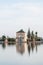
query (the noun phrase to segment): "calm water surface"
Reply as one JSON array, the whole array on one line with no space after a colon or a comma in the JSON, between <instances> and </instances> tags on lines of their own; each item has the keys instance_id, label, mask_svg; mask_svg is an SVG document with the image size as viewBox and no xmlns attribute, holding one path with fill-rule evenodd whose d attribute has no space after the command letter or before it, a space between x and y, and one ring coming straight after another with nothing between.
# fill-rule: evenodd
<instances>
[{"instance_id":1,"label":"calm water surface","mask_svg":"<svg viewBox=\"0 0 43 65\"><path fill-rule=\"evenodd\" d=\"M0 65L43 65L43 45L39 45L34 47L28 47L28 45L26 43L25 45L22 49L22 47L17 48L19 47L15 45L12 46L11 44L10 46L6 45L6 48L2 47L2 45L0 45ZM21 49L20 50L20 48L21 48Z\"/></svg>"}]
</instances>

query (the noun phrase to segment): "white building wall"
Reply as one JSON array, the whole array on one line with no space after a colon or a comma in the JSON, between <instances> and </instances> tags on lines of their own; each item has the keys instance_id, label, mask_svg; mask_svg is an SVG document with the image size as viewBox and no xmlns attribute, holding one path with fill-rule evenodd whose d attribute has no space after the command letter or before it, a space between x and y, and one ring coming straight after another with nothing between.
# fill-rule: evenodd
<instances>
[{"instance_id":1,"label":"white building wall","mask_svg":"<svg viewBox=\"0 0 43 65\"><path fill-rule=\"evenodd\" d=\"M18 40L21 36L23 38L22 41L25 42L25 33L16 33L16 42L18 42Z\"/></svg>"}]
</instances>

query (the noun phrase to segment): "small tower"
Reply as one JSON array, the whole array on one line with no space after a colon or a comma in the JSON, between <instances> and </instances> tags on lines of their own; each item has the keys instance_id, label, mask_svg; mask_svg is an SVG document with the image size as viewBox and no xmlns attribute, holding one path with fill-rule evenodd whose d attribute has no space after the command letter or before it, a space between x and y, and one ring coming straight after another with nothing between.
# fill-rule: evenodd
<instances>
[{"instance_id":1,"label":"small tower","mask_svg":"<svg viewBox=\"0 0 43 65\"><path fill-rule=\"evenodd\" d=\"M16 32L16 43L24 43L25 41L25 33L22 28L20 31Z\"/></svg>"}]
</instances>

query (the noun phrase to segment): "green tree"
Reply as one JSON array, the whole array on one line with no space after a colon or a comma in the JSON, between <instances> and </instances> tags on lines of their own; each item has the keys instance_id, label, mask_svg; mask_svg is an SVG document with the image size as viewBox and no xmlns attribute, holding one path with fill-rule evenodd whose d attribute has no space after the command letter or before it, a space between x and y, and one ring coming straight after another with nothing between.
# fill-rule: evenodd
<instances>
[{"instance_id":1,"label":"green tree","mask_svg":"<svg viewBox=\"0 0 43 65\"><path fill-rule=\"evenodd\" d=\"M27 37L30 38L30 29L28 29Z\"/></svg>"},{"instance_id":2,"label":"green tree","mask_svg":"<svg viewBox=\"0 0 43 65\"><path fill-rule=\"evenodd\" d=\"M32 31L31 34L31 40L33 40L34 36L34 31Z\"/></svg>"},{"instance_id":3,"label":"green tree","mask_svg":"<svg viewBox=\"0 0 43 65\"><path fill-rule=\"evenodd\" d=\"M3 42L6 38L6 36L4 34L2 37Z\"/></svg>"},{"instance_id":4,"label":"green tree","mask_svg":"<svg viewBox=\"0 0 43 65\"><path fill-rule=\"evenodd\" d=\"M38 37L37 34L39 33L35 32L35 39L36 41Z\"/></svg>"}]
</instances>

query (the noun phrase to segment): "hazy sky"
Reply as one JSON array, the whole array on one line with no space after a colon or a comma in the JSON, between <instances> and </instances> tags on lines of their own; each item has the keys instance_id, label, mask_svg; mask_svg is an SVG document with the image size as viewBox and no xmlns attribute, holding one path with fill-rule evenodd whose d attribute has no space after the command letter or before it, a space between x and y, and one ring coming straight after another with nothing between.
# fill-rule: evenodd
<instances>
[{"instance_id":1,"label":"hazy sky","mask_svg":"<svg viewBox=\"0 0 43 65\"><path fill-rule=\"evenodd\" d=\"M38 35L43 37L43 0L0 0L0 36L4 34L7 36L11 36L14 37L17 31L23 28L26 33L28 30L28 28L30 28L32 32L33 29L35 31L33 32L38 31Z\"/></svg>"}]
</instances>

